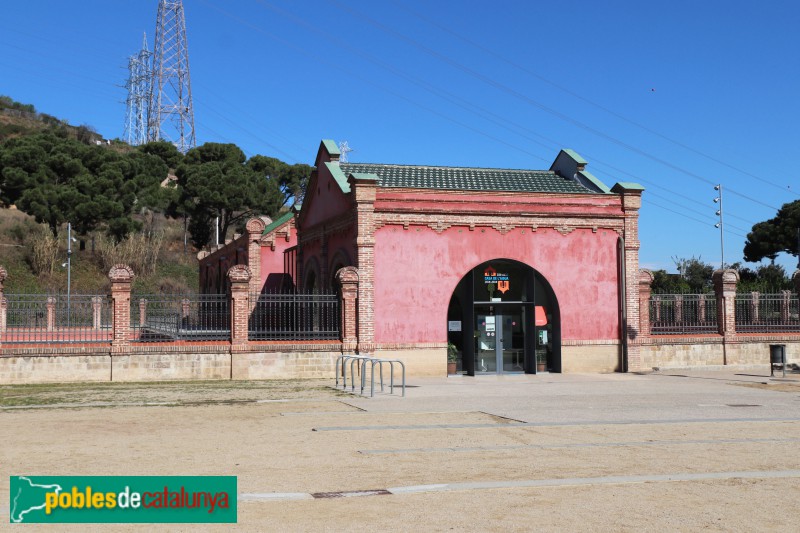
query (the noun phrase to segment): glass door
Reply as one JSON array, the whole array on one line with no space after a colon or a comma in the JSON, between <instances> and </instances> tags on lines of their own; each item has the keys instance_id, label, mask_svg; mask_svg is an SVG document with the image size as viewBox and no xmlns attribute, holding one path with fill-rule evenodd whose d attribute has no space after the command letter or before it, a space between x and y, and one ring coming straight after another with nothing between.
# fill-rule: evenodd
<instances>
[{"instance_id":1,"label":"glass door","mask_svg":"<svg viewBox=\"0 0 800 533\"><path fill-rule=\"evenodd\" d=\"M500 336L497 342L498 358L498 363L501 367L503 372L524 372L524 345L525 341L524 328L521 313L521 309L505 308L497 319L502 326L497 326L500 331Z\"/></svg>"},{"instance_id":2,"label":"glass door","mask_svg":"<svg viewBox=\"0 0 800 533\"><path fill-rule=\"evenodd\" d=\"M497 362L497 316L490 314L485 310L476 309L475 348L475 372L496 372L498 367Z\"/></svg>"},{"instance_id":3,"label":"glass door","mask_svg":"<svg viewBox=\"0 0 800 533\"><path fill-rule=\"evenodd\" d=\"M521 308L510 307L489 309L477 307L476 311L475 344L475 371L488 373L519 372L524 372L524 357L525 332L522 317Z\"/></svg>"}]
</instances>

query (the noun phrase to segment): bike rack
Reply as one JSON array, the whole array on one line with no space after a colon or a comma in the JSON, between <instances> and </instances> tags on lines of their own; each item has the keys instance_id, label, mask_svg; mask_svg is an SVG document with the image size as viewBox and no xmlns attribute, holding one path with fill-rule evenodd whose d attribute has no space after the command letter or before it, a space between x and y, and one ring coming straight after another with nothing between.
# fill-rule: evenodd
<instances>
[{"instance_id":1,"label":"bike rack","mask_svg":"<svg viewBox=\"0 0 800 533\"><path fill-rule=\"evenodd\" d=\"M347 390L347 364L350 363L350 384L351 392L355 393L356 383L356 369L357 367L361 378L360 394L364 394L364 390L366 387L366 376L367 364L369 364L371 377L370 386L370 397L374 397L375 381L375 367L377 364L379 373L381 392L384 392L384 378L383 365L388 362L390 369L389 383L390 389L390 394L393 394L394 384L394 365L397 364L401 366L401 380L402 396L405 397L405 366L403 362L398 359L384 359L361 355L342 355L337 357L335 365L335 378L336 388L339 388L339 377L341 372L343 390Z\"/></svg>"}]
</instances>

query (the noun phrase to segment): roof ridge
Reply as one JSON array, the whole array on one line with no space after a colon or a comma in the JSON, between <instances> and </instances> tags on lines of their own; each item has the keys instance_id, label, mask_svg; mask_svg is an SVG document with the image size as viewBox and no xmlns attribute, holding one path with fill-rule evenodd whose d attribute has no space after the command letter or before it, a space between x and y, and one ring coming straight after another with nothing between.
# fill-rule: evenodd
<instances>
[{"instance_id":1,"label":"roof ridge","mask_svg":"<svg viewBox=\"0 0 800 533\"><path fill-rule=\"evenodd\" d=\"M442 169L465 170L505 171L508 172L540 172L544 173L555 174L554 171L547 169L522 169L491 167L471 167L427 165L391 164L393 163L364 163L346 162L339 165L366 165L390 167L403 168L417 168Z\"/></svg>"}]
</instances>

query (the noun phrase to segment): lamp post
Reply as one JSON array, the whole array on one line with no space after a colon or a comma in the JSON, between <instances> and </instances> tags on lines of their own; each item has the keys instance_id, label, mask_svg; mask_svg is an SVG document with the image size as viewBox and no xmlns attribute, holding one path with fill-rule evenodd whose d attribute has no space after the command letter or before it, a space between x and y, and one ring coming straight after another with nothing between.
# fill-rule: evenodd
<instances>
[{"instance_id":1,"label":"lamp post","mask_svg":"<svg viewBox=\"0 0 800 533\"><path fill-rule=\"evenodd\" d=\"M719 185L714 186L714 190L718 192L719 196L713 199L714 203L719 203L719 208L716 212L716 214L719 218L719 222L715 224L715 228L719 228L720 232L721 258L721 269L725 269L724 258L724 233L722 188L721 184L717 184Z\"/></svg>"},{"instance_id":2,"label":"lamp post","mask_svg":"<svg viewBox=\"0 0 800 533\"><path fill-rule=\"evenodd\" d=\"M67 327L70 328L70 319L71 307L70 303L71 293L71 258L72 252L71 245L75 240L71 234L71 223L68 221L67 246L67 260L64 266L66 266L68 275L67 284Z\"/></svg>"}]
</instances>

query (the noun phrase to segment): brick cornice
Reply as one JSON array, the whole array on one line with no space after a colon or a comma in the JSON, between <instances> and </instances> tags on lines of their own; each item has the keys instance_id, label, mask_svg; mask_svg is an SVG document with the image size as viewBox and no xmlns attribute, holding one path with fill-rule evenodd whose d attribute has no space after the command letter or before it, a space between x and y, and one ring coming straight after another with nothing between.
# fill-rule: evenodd
<instances>
[{"instance_id":1,"label":"brick cornice","mask_svg":"<svg viewBox=\"0 0 800 533\"><path fill-rule=\"evenodd\" d=\"M622 235L624 228L624 221L621 217L617 218L601 217L572 217L535 215L527 216L489 215L476 215L472 214L468 216L456 214L445 215L430 213L399 213L375 212L375 229L390 225L397 225L407 229L411 226L426 226L440 233L452 227L464 227L472 231L476 228L493 228L501 234L505 234L517 228L527 229L534 232L538 230L547 228L554 229L563 235L567 235L577 229L591 229L594 233L599 229L610 230Z\"/></svg>"}]
</instances>

